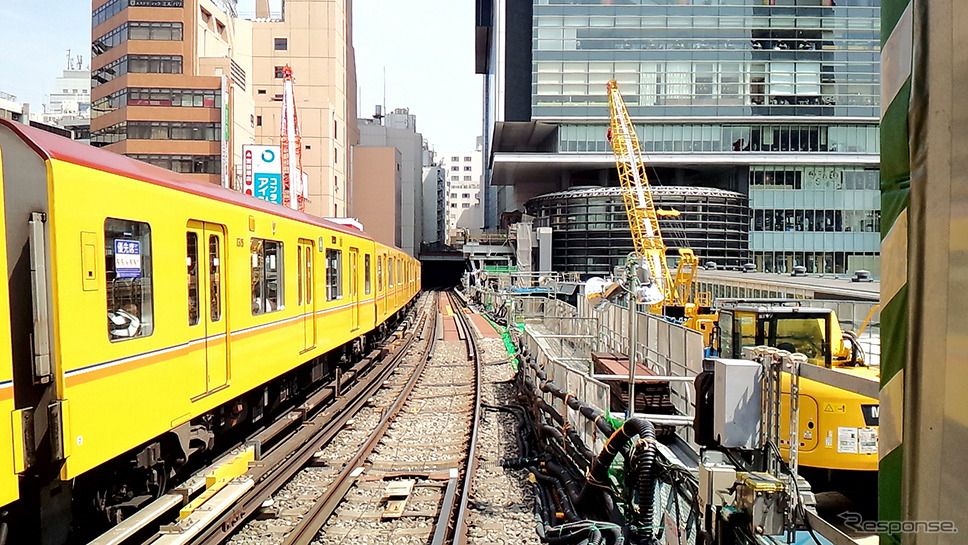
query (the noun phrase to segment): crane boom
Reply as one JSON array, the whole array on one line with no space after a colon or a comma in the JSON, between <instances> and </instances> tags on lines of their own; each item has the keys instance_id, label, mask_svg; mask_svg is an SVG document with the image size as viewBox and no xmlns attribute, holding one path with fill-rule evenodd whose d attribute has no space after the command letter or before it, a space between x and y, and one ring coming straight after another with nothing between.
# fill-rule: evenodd
<instances>
[{"instance_id":1,"label":"crane boom","mask_svg":"<svg viewBox=\"0 0 968 545\"><path fill-rule=\"evenodd\" d=\"M293 75L290 66L286 65L283 71L283 92L280 140L283 194L283 204L297 210L305 211L305 202L302 174L303 170L301 137L295 105L293 89Z\"/></svg>"},{"instance_id":2,"label":"crane boom","mask_svg":"<svg viewBox=\"0 0 968 545\"><path fill-rule=\"evenodd\" d=\"M667 304L680 304L680 296L676 288L666 261L666 248L661 233L644 162L641 157L641 151L638 139L616 81L613 80L607 83L611 121L609 134L619 176L623 189L623 198L635 250L644 257L652 276L658 283Z\"/></svg>"}]
</instances>

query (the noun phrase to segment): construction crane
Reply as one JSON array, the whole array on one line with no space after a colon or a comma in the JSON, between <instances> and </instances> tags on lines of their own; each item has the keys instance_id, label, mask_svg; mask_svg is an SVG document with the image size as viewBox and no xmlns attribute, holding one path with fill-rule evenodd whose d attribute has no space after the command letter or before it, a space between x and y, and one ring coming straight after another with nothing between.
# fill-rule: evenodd
<instances>
[{"instance_id":1,"label":"construction crane","mask_svg":"<svg viewBox=\"0 0 968 545\"><path fill-rule=\"evenodd\" d=\"M702 332L706 341L717 318L709 310L709 295L697 293L695 287L695 272L698 266L698 259L690 248L679 248L680 261L675 276L671 274L666 259L666 247L661 234L658 218L664 216L679 216L678 211L656 210L641 151L640 144L616 81L612 80L607 85L611 120L608 137L613 150L620 181L623 188L623 198L635 250L649 267L652 276L664 296L664 300L650 307L653 312L684 320L687 326Z\"/></svg>"},{"instance_id":2,"label":"construction crane","mask_svg":"<svg viewBox=\"0 0 968 545\"><path fill-rule=\"evenodd\" d=\"M283 92L280 141L283 194L283 205L301 211L305 211L305 190L302 177L303 170L301 137L295 105L293 89L293 76L291 67L287 64L283 70Z\"/></svg>"}]
</instances>

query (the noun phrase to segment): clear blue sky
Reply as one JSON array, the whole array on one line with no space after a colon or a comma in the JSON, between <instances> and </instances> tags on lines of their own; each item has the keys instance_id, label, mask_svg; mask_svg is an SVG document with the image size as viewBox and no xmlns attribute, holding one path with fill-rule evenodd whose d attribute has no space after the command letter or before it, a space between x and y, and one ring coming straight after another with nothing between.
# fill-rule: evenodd
<instances>
[{"instance_id":1,"label":"clear blue sky","mask_svg":"<svg viewBox=\"0 0 968 545\"><path fill-rule=\"evenodd\" d=\"M375 105L384 102L384 66L386 71L386 107L390 110L407 106L417 117L417 128L437 151L473 150L482 122L482 79L474 71L474 2L470 0L354 0L354 30L361 116L370 116ZM90 0L0 0L0 90L16 95L19 101L30 102L33 111L40 112L54 81L66 67L67 50L84 55L86 65L90 57ZM249 10L255 0L240 0L242 12Z\"/></svg>"},{"instance_id":2,"label":"clear blue sky","mask_svg":"<svg viewBox=\"0 0 968 545\"><path fill-rule=\"evenodd\" d=\"M0 90L17 96L19 102L30 102L32 111L42 112L47 93L52 92L55 81L67 67L67 49L71 50L74 57L83 54L86 68L90 60L91 18L90 0L0 0L0 82Z\"/></svg>"}]
</instances>

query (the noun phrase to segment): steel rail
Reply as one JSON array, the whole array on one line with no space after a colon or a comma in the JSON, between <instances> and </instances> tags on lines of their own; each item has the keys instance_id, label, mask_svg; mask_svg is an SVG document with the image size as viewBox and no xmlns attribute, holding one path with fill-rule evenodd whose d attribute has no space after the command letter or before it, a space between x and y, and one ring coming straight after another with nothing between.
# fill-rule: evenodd
<instances>
[{"instance_id":1,"label":"steel rail","mask_svg":"<svg viewBox=\"0 0 968 545\"><path fill-rule=\"evenodd\" d=\"M469 320L464 310L468 310L468 304L452 290L450 297L452 302L457 301L461 311L454 314L460 316L459 322L465 331L465 343L467 347L468 361L473 361L475 377L475 394L470 440L467 455L467 461L458 508L454 522L453 537L452 542L458 545L466 545L468 534L467 518L469 507L469 500L477 465L476 449L477 445L481 410L481 387L482 377L481 366L477 341Z\"/></svg>"},{"instance_id":2,"label":"steel rail","mask_svg":"<svg viewBox=\"0 0 968 545\"><path fill-rule=\"evenodd\" d=\"M246 495L227 509L211 523L192 537L186 536L184 543L214 545L219 544L261 507L262 503L280 488L308 462L319 448L331 440L367 401L402 360L415 339L411 337L390 353L385 349L375 351L348 371L358 379L351 388L340 396L337 391L338 385L331 385L318 392L314 397L324 399L335 395L336 402L309 419L305 418L307 407L314 400L309 400L283 418L295 419L299 426L288 438L280 441L250 466L249 471L243 475L256 483ZM277 432L289 428L290 422L276 422L269 428ZM176 524L164 529L168 535L181 528ZM157 534L144 543L153 543L165 534ZM397 330L407 330L404 325ZM258 442L261 437L257 436L253 439ZM373 361L382 358L378 364Z\"/></svg>"},{"instance_id":3,"label":"steel rail","mask_svg":"<svg viewBox=\"0 0 968 545\"><path fill-rule=\"evenodd\" d=\"M293 428L300 425L322 408L324 403L337 396L338 382L333 381L320 387L305 399L302 404L280 415L272 422L259 431L251 435L244 441L230 447L213 463L197 471L180 485L167 492L141 509L137 513L106 531L88 544L91 545L120 545L127 542L154 525L159 525L161 520L182 506L206 488L206 476L216 470L232 458L239 451L250 445L256 445L258 451L278 440ZM374 351L355 365L351 371L357 375L366 373L373 367L379 355L379 351Z\"/></svg>"},{"instance_id":4,"label":"steel rail","mask_svg":"<svg viewBox=\"0 0 968 545\"><path fill-rule=\"evenodd\" d=\"M420 362L390 408L385 413L379 424L372 431L365 442L345 465L340 473L324 494L305 515L294 529L284 538L283 545L308 545L315 541L316 537L363 471L361 464L366 460L383 437L392 422L405 404L425 369L436 342L436 328L437 320L434 319L427 349L422 356Z\"/></svg>"}]
</instances>

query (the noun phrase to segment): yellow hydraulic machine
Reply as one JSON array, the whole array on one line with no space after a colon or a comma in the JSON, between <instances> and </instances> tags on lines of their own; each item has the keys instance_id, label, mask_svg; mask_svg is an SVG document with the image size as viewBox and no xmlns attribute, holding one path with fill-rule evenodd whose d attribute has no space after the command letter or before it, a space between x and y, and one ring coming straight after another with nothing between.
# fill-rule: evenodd
<instances>
[{"instance_id":1,"label":"yellow hydraulic machine","mask_svg":"<svg viewBox=\"0 0 968 545\"><path fill-rule=\"evenodd\" d=\"M695 272L698 265L698 259L690 248L679 248L680 261L675 276L671 275L666 259L666 247L662 237L658 221L659 216L679 216L677 211L656 210L638 139L616 81L612 80L607 84L611 120L608 137L613 150L620 181L623 188L623 197L635 251L641 255L664 297L663 301L652 306L649 310L684 322L686 326L703 333L704 341L707 345L716 317L710 310L710 300L708 294L697 293L695 286Z\"/></svg>"}]
</instances>

